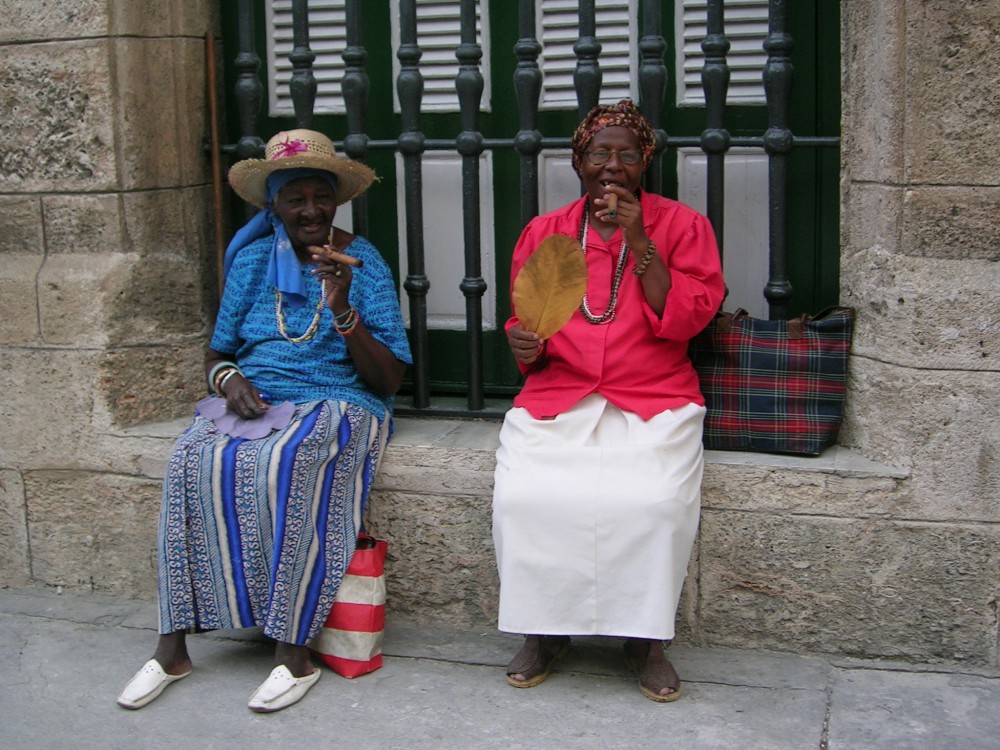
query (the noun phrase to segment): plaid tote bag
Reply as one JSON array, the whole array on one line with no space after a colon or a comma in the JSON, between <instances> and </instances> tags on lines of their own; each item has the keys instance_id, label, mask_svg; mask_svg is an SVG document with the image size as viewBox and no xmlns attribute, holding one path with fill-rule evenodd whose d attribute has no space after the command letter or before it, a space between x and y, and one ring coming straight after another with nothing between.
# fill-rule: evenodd
<instances>
[{"instance_id":1,"label":"plaid tote bag","mask_svg":"<svg viewBox=\"0 0 1000 750\"><path fill-rule=\"evenodd\" d=\"M817 455L834 443L843 417L849 352L853 334L854 308L829 307L815 316L804 315L788 321L755 319L742 309L732 313L720 313L710 325L690 342L689 352L700 381L707 409L703 440L706 449L735 450Z\"/></svg>"}]
</instances>

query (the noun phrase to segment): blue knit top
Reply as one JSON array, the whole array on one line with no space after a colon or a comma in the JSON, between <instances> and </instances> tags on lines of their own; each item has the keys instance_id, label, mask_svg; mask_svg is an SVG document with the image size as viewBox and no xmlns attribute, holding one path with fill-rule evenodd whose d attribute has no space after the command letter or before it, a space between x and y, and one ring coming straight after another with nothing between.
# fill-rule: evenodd
<instances>
[{"instance_id":1,"label":"blue knit top","mask_svg":"<svg viewBox=\"0 0 1000 750\"><path fill-rule=\"evenodd\" d=\"M325 303L321 305L318 332L310 340L295 344L285 339L277 328L275 287L267 282L267 271L272 240L269 235L244 247L234 259L228 274L211 344L211 349L232 355L246 377L272 404L290 400L295 403L329 399L355 403L382 419L391 411L392 399L384 399L371 391L354 366L344 338L334 330L332 313ZM389 268L374 246L358 235L344 252L364 261L364 267L354 269L349 301L372 336L387 347L397 359L411 365L412 359L399 305L397 291ZM282 307L286 333L291 338L299 337L308 329L314 317L321 295L320 281L311 274L315 264L305 264L301 268L308 296L305 303L293 309L285 297Z\"/></svg>"}]
</instances>

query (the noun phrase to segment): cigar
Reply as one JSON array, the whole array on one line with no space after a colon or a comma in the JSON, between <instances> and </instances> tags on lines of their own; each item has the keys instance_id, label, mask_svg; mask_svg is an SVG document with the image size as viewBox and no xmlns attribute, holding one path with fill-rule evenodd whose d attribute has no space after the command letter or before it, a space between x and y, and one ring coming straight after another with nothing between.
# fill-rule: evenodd
<instances>
[{"instance_id":1,"label":"cigar","mask_svg":"<svg viewBox=\"0 0 1000 750\"><path fill-rule=\"evenodd\" d=\"M310 246L310 250L316 254L334 262L350 266L356 268L362 268L364 265L363 260L355 257L344 254L332 249L330 246Z\"/></svg>"},{"instance_id":2,"label":"cigar","mask_svg":"<svg viewBox=\"0 0 1000 750\"><path fill-rule=\"evenodd\" d=\"M607 217L613 219L617 217L618 197L616 193L610 193L608 200L608 212Z\"/></svg>"}]
</instances>

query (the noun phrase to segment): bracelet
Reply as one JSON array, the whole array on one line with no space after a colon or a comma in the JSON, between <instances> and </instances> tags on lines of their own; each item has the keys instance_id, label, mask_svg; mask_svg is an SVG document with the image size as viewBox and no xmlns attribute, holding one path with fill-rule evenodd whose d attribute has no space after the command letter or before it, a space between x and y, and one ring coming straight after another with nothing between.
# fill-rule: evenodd
<instances>
[{"instance_id":1,"label":"bracelet","mask_svg":"<svg viewBox=\"0 0 1000 750\"><path fill-rule=\"evenodd\" d=\"M216 375L213 384L213 389L216 394L221 394L220 387L221 389L221 382L229 373L236 372L237 368L232 367L228 368L225 368L219 371Z\"/></svg>"},{"instance_id":2,"label":"bracelet","mask_svg":"<svg viewBox=\"0 0 1000 750\"><path fill-rule=\"evenodd\" d=\"M648 243L647 249L639 262L633 270L634 275L641 277L643 276L657 251L655 244L651 240Z\"/></svg>"},{"instance_id":3,"label":"bracelet","mask_svg":"<svg viewBox=\"0 0 1000 750\"><path fill-rule=\"evenodd\" d=\"M213 390L216 394L221 395L221 382L228 374L239 371L237 367L228 367L220 370L216 375L213 384Z\"/></svg>"},{"instance_id":4,"label":"bracelet","mask_svg":"<svg viewBox=\"0 0 1000 750\"><path fill-rule=\"evenodd\" d=\"M214 386L218 375L221 370L228 368L238 368L235 362L220 360L211 369L208 375L208 384L209 388L214 390Z\"/></svg>"},{"instance_id":5,"label":"bracelet","mask_svg":"<svg viewBox=\"0 0 1000 750\"><path fill-rule=\"evenodd\" d=\"M339 321L335 318L334 325L335 329L338 333L346 338L352 334L360 321L360 318L355 309L351 307L343 322Z\"/></svg>"},{"instance_id":6,"label":"bracelet","mask_svg":"<svg viewBox=\"0 0 1000 750\"><path fill-rule=\"evenodd\" d=\"M221 397L225 397L224 386L231 377L237 374L242 374L238 368L233 368L225 371L220 380L216 389L216 393Z\"/></svg>"},{"instance_id":7,"label":"bracelet","mask_svg":"<svg viewBox=\"0 0 1000 750\"><path fill-rule=\"evenodd\" d=\"M354 312L355 312L353 307L349 307L349 309L339 314L334 315L334 320L338 321L349 316Z\"/></svg>"}]
</instances>

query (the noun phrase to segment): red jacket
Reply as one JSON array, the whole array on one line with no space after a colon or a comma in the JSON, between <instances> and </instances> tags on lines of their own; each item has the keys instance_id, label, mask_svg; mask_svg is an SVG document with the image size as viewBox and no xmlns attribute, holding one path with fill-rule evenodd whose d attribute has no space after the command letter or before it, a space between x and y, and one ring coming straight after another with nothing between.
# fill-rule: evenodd
<instances>
[{"instance_id":1,"label":"red jacket","mask_svg":"<svg viewBox=\"0 0 1000 750\"><path fill-rule=\"evenodd\" d=\"M521 370L528 377L513 405L526 408L536 419L560 414L591 393L598 392L620 409L638 414L645 420L663 411L690 403L704 404L697 376L687 355L688 341L708 324L723 302L725 288L714 232L707 218L684 204L644 191L641 196L645 230L672 275L663 315L658 317L645 300L639 277L632 273L636 260L630 256L621 282L614 321L603 325L590 324L578 309L567 324L546 342L545 357ZM524 230L514 250L510 285L532 252L552 233L579 237L585 197L571 204L533 219ZM614 270L623 239L620 227L607 243L592 228L587 237L588 301L591 312L598 316L606 310ZM516 310L504 327L508 329L517 323Z\"/></svg>"}]
</instances>

